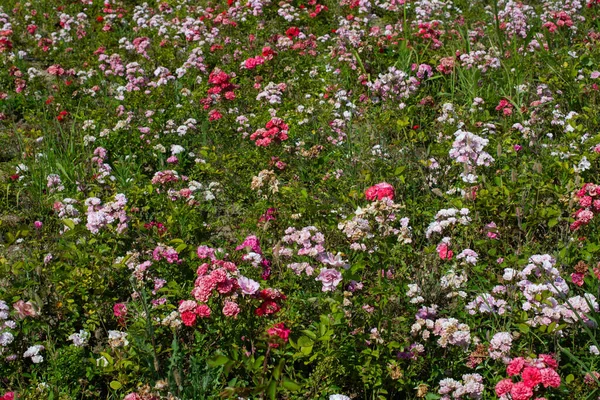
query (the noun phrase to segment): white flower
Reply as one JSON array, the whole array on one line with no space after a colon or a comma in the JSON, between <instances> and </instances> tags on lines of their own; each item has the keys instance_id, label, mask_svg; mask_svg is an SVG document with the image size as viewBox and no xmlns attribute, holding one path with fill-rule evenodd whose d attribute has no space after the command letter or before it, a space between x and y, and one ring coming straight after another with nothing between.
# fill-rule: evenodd
<instances>
[{"instance_id":1,"label":"white flower","mask_svg":"<svg viewBox=\"0 0 600 400\"><path fill-rule=\"evenodd\" d=\"M337 394L333 394L335 395L330 395L329 400L350 400L350 397L346 396L347 395Z\"/></svg>"}]
</instances>

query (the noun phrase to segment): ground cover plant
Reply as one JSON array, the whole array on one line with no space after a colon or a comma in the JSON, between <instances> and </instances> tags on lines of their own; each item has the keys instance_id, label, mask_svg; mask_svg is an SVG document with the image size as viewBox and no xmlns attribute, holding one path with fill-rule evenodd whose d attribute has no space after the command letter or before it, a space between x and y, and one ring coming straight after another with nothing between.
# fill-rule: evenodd
<instances>
[{"instance_id":1,"label":"ground cover plant","mask_svg":"<svg viewBox=\"0 0 600 400\"><path fill-rule=\"evenodd\" d=\"M515 1L511 0L147 0L3 0L0 11L0 399L500 399L507 400L592 399L600 397L600 231L600 119L600 0Z\"/></svg>"}]
</instances>

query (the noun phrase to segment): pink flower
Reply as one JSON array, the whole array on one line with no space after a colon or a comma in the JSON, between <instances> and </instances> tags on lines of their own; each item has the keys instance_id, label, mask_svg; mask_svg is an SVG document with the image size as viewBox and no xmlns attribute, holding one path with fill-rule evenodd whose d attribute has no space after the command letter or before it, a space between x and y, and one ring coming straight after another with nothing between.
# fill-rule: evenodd
<instances>
[{"instance_id":1,"label":"pink flower","mask_svg":"<svg viewBox=\"0 0 600 400\"><path fill-rule=\"evenodd\" d=\"M276 336L284 342L287 342L289 337L291 330L285 327L284 323L277 323L272 327L267 330L268 335L272 337ZM275 348L279 347L279 343L271 343L270 346L274 348Z\"/></svg>"},{"instance_id":2,"label":"pink flower","mask_svg":"<svg viewBox=\"0 0 600 400\"><path fill-rule=\"evenodd\" d=\"M142 400L142 396L141 398L137 393L131 393L127 395L122 399L125 400Z\"/></svg>"},{"instance_id":3,"label":"pink flower","mask_svg":"<svg viewBox=\"0 0 600 400\"><path fill-rule=\"evenodd\" d=\"M206 318L210 317L211 313L211 311L209 307L205 304L201 304L196 308L196 312L198 316L202 318Z\"/></svg>"},{"instance_id":4,"label":"pink flower","mask_svg":"<svg viewBox=\"0 0 600 400\"><path fill-rule=\"evenodd\" d=\"M236 318L240 311L238 304L232 301L225 301L225 303L222 311L225 316Z\"/></svg>"},{"instance_id":5,"label":"pink flower","mask_svg":"<svg viewBox=\"0 0 600 400\"><path fill-rule=\"evenodd\" d=\"M572 282L578 286L582 286L584 283L584 278L585 274L581 273L572 273L571 276Z\"/></svg>"},{"instance_id":6,"label":"pink flower","mask_svg":"<svg viewBox=\"0 0 600 400\"><path fill-rule=\"evenodd\" d=\"M453 251L449 249L449 247L447 243L440 243L442 244L438 245L436 249L440 258L443 260L451 260L453 256Z\"/></svg>"},{"instance_id":7,"label":"pink flower","mask_svg":"<svg viewBox=\"0 0 600 400\"><path fill-rule=\"evenodd\" d=\"M512 359L506 369L509 376L514 376L520 374L520 373L525 365L525 360L521 357L520 357Z\"/></svg>"},{"instance_id":8,"label":"pink flower","mask_svg":"<svg viewBox=\"0 0 600 400\"><path fill-rule=\"evenodd\" d=\"M386 182L381 182L367 189L365 192L366 199L370 201L378 200L382 200L384 198L388 198L392 200L394 199L394 190L393 186Z\"/></svg>"},{"instance_id":9,"label":"pink flower","mask_svg":"<svg viewBox=\"0 0 600 400\"><path fill-rule=\"evenodd\" d=\"M204 245L197 247L197 254L200 259L210 258L213 259L215 258L215 251L214 249Z\"/></svg>"},{"instance_id":10,"label":"pink flower","mask_svg":"<svg viewBox=\"0 0 600 400\"><path fill-rule=\"evenodd\" d=\"M11 391L4 394L4 396L0 397L0 400L14 400L15 398L15 393Z\"/></svg>"},{"instance_id":11,"label":"pink flower","mask_svg":"<svg viewBox=\"0 0 600 400\"><path fill-rule=\"evenodd\" d=\"M321 281L323 285L322 290L323 292L330 291L334 291L336 286L342 281L342 274L338 271L334 269L321 268L319 276L314 280Z\"/></svg>"},{"instance_id":12,"label":"pink flower","mask_svg":"<svg viewBox=\"0 0 600 400\"><path fill-rule=\"evenodd\" d=\"M556 388L560 387L561 382L561 378L555 370L551 368L545 368L540 371L541 373L542 382L545 388L546 387L552 387Z\"/></svg>"},{"instance_id":13,"label":"pink flower","mask_svg":"<svg viewBox=\"0 0 600 400\"><path fill-rule=\"evenodd\" d=\"M495 391L497 395L499 397L510 392L513 386L513 381L509 378L500 381L496 384Z\"/></svg>"},{"instance_id":14,"label":"pink flower","mask_svg":"<svg viewBox=\"0 0 600 400\"><path fill-rule=\"evenodd\" d=\"M196 309L197 305L196 301L190 300L183 300L185 301L181 301L179 305L178 310L181 314L187 311L192 311Z\"/></svg>"},{"instance_id":15,"label":"pink flower","mask_svg":"<svg viewBox=\"0 0 600 400\"><path fill-rule=\"evenodd\" d=\"M34 223L34 227L37 229L41 229L43 225L44 224L40 221L35 221Z\"/></svg>"},{"instance_id":16,"label":"pink flower","mask_svg":"<svg viewBox=\"0 0 600 400\"><path fill-rule=\"evenodd\" d=\"M37 309L30 301L26 302L22 301L24 300L20 300L13 304L13 308L17 311L19 318L24 319L22 318L29 317L37 317L39 314Z\"/></svg>"},{"instance_id":17,"label":"pink flower","mask_svg":"<svg viewBox=\"0 0 600 400\"><path fill-rule=\"evenodd\" d=\"M258 290L260 286L261 285L257 282L249 278L242 276L241 275L238 279L238 284L242 292L242 294L247 295L251 295L255 294Z\"/></svg>"},{"instance_id":18,"label":"pink flower","mask_svg":"<svg viewBox=\"0 0 600 400\"><path fill-rule=\"evenodd\" d=\"M515 384L514 384L510 392L510 394L512 398L512 400L526 400L532 397L533 396L533 392L532 388L528 386L523 382L519 382Z\"/></svg>"},{"instance_id":19,"label":"pink flower","mask_svg":"<svg viewBox=\"0 0 600 400\"><path fill-rule=\"evenodd\" d=\"M558 363L552 355L548 354L540 354L539 357L546 365L546 366L555 370L558 368Z\"/></svg>"},{"instance_id":20,"label":"pink flower","mask_svg":"<svg viewBox=\"0 0 600 400\"><path fill-rule=\"evenodd\" d=\"M524 383L528 386L532 388L542 382L542 376L539 369L534 367L527 367L523 370L522 374L522 378Z\"/></svg>"}]
</instances>

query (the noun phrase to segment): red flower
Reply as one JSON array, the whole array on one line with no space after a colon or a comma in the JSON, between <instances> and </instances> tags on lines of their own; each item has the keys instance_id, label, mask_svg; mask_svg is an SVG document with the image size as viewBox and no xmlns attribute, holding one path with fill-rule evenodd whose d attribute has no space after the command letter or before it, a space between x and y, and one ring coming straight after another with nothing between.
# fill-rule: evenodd
<instances>
[{"instance_id":1,"label":"red flower","mask_svg":"<svg viewBox=\"0 0 600 400\"><path fill-rule=\"evenodd\" d=\"M193 326L196 320L196 315L197 314L192 311L186 311L182 313L181 314L181 318L183 323L187 326Z\"/></svg>"},{"instance_id":2,"label":"red flower","mask_svg":"<svg viewBox=\"0 0 600 400\"><path fill-rule=\"evenodd\" d=\"M300 32L299 28L295 27L291 27L285 31L286 35L289 39L292 39L298 36L299 36Z\"/></svg>"},{"instance_id":3,"label":"red flower","mask_svg":"<svg viewBox=\"0 0 600 400\"><path fill-rule=\"evenodd\" d=\"M69 113L67 111L63 110L64 111L61 111L57 117L57 120L60 122L62 122Z\"/></svg>"},{"instance_id":4,"label":"red flower","mask_svg":"<svg viewBox=\"0 0 600 400\"><path fill-rule=\"evenodd\" d=\"M394 190L393 186L386 182L381 182L369 188L365 191L365 195L368 201L372 201L377 200L381 200L384 198L388 198L392 200L394 199Z\"/></svg>"}]
</instances>

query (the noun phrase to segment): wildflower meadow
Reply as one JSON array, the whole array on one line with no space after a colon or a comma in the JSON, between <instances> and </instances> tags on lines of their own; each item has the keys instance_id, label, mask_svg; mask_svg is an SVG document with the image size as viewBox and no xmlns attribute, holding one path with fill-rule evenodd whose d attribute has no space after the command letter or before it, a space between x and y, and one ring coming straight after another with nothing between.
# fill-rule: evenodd
<instances>
[{"instance_id":1,"label":"wildflower meadow","mask_svg":"<svg viewBox=\"0 0 600 400\"><path fill-rule=\"evenodd\" d=\"M406 399L597 400L600 394L600 0L0 0L0 400L108 399L112 400L281 399L367 400Z\"/></svg>"}]
</instances>

